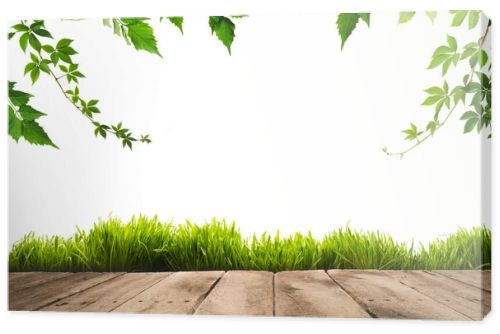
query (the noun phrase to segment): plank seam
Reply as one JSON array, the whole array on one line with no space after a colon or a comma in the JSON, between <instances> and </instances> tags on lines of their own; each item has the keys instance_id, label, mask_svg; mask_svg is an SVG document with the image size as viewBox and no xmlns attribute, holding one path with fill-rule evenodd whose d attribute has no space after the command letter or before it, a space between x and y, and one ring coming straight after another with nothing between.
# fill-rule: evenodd
<instances>
[{"instance_id":1,"label":"plank seam","mask_svg":"<svg viewBox=\"0 0 500 334\"><path fill-rule=\"evenodd\" d=\"M273 305L272 316L275 317L276 315L276 292L275 281L275 277L276 273L273 272L272 285L273 301Z\"/></svg>"},{"instance_id":2,"label":"plank seam","mask_svg":"<svg viewBox=\"0 0 500 334\"><path fill-rule=\"evenodd\" d=\"M205 294L201 295L193 306L191 312L188 314L194 314L203 302L213 290L215 287L226 274L228 272L224 271L222 275L221 275L214 281Z\"/></svg>"},{"instance_id":3,"label":"plank seam","mask_svg":"<svg viewBox=\"0 0 500 334\"><path fill-rule=\"evenodd\" d=\"M424 272L436 274L441 276L455 281L466 285L472 287L480 289L487 292L491 293L491 291L484 288L483 286L479 287L455 278L447 275L443 273L441 273L437 271L426 271Z\"/></svg>"},{"instance_id":4,"label":"plank seam","mask_svg":"<svg viewBox=\"0 0 500 334\"><path fill-rule=\"evenodd\" d=\"M99 282L86 288L67 295L45 304L33 309L33 311L38 311L42 309L43 308L58 302L63 299L73 296L79 293L87 290L94 287L106 282L107 282L121 276L125 274L125 272L121 273L120 273L115 276L105 280L101 282Z\"/></svg>"},{"instance_id":5,"label":"plank seam","mask_svg":"<svg viewBox=\"0 0 500 334\"><path fill-rule=\"evenodd\" d=\"M368 306L352 294L346 289L337 281L332 277L328 271L329 270L325 270L325 272L330 279L336 284L340 287L341 290L345 292L348 296L366 312L367 312L370 317L373 318L379 318Z\"/></svg>"},{"instance_id":6,"label":"plank seam","mask_svg":"<svg viewBox=\"0 0 500 334\"><path fill-rule=\"evenodd\" d=\"M150 289L154 286L158 284L168 278L172 275L172 273L168 273L165 277L159 280L151 285L140 291L136 294L108 311L106 312L112 312L116 309L132 299L136 297L140 294Z\"/></svg>"},{"instance_id":7,"label":"plank seam","mask_svg":"<svg viewBox=\"0 0 500 334\"><path fill-rule=\"evenodd\" d=\"M467 315L449 306L427 294L419 290L415 287L413 287L405 283L398 279L396 279L399 283L413 290L422 295L427 297L436 302L439 304L443 305L444 307L449 309L462 315L471 320L475 320L474 319Z\"/></svg>"}]
</instances>

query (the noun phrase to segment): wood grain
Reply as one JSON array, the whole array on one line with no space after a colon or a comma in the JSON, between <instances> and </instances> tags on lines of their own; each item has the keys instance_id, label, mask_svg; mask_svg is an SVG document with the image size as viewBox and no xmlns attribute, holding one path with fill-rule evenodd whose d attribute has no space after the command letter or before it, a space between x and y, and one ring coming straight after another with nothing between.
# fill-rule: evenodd
<instances>
[{"instance_id":1,"label":"wood grain","mask_svg":"<svg viewBox=\"0 0 500 334\"><path fill-rule=\"evenodd\" d=\"M177 314L192 314L221 277L225 273L222 271L206 271L202 272L176 272L118 307L112 312L162 313Z\"/></svg>"},{"instance_id":2,"label":"wood grain","mask_svg":"<svg viewBox=\"0 0 500 334\"><path fill-rule=\"evenodd\" d=\"M155 284L168 277L171 273L160 272L162 273L128 273L70 296L62 299L45 307L40 309L44 311L78 311L101 312L109 312L146 290Z\"/></svg>"},{"instance_id":3,"label":"wood grain","mask_svg":"<svg viewBox=\"0 0 500 334\"><path fill-rule=\"evenodd\" d=\"M9 310L36 310L64 298L116 277L124 273L100 273L90 272L88 273L77 273L55 280L50 281L36 286L32 288L9 292Z\"/></svg>"},{"instance_id":4,"label":"wood grain","mask_svg":"<svg viewBox=\"0 0 500 334\"><path fill-rule=\"evenodd\" d=\"M374 270L329 270L328 274L373 315L380 318L415 319L456 320L470 320L470 318L460 313L401 283L397 280L380 271Z\"/></svg>"},{"instance_id":5,"label":"wood grain","mask_svg":"<svg viewBox=\"0 0 500 334\"><path fill-rule=\"evenodd\" d=\"M73 274L68 272L26 272L22 273L9 273L9 292L12 293L19 290L26 289L54 280L68 276Z\"/></svg>"},{"instance_id":6,"label":"wood grain","mask_svg":"<svg viewBox=\"0 0 500 334\"><path fill-rule=\"evenodd\" d=\"M481 320L489 311L491 307L491 294L479 288L468 285L444 276L438 274L421 271L387 271L386 274L396 279L403 284L408 286L425 295L474 320Z\"/></svg>"},{"instance_id":7,"label":"wood grain","mask_svg":"<svg viewBox=\"0 0 500 334\"><path fill-rule=\"evenodd\" d=\"M232 271L226 273L215 287L200 305L195 313L200 314L229 315L248 315L273 316L273 273L264 271Z\"/></svg>"},{"instance_id":8,"label":"wood grain","mask_svg":"<svg viewBox=\"0 0 500 334\"><path fill-rule=\"evenodd\" d=\"M481 270L436 270L432 272L438 273L442 275L462 282L485 290L491 292L491 271L489 270L479 271Z\"/></svg>"},{"instance_id":9,"label":"wood grain","mask_svg":"<svg viewBox=\"0 0 500 334\"><path fill-rule=\"evenodd\" d=\"M367 318L371 316L347 294L322 270L314 271L294 271L280 272L275 274L275 312L276 316L307 316L324 317L328 316L337 317L346 317Z\"/></svg>"}]
</instances>

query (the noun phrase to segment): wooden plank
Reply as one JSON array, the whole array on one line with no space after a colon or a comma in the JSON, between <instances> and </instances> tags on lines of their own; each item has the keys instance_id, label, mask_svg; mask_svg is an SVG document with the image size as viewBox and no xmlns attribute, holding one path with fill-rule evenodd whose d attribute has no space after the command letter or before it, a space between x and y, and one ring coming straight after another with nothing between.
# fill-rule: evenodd
<instances>
[{"instance_id":1,"label":"wooden plank","mask_svg":"<svg viewBox=\"0 0 500 334\"><path fill-rule=\"evenodd\" d=\"M192 314L210 291L215 285L224 273L223 271L205 271L203 272L176 272L118 307L112 311L115 312L158 313L181 314Z\"/></svg>"},{"instance_id":2,"label":"wooden plank","mask_svg":"<svg viewBox=\"0 0 500 334\"><path fill-rule=\"evenodd\" d=\"M65 272L26 272L22 273L9 273L9 292L14 292L20 290L29 288L46 283L50 281L65 277L71 275L71 273Z\"/></svg>"},{"instance_id":3,"label":"wooden plank","mask_svg":"<svg viewBox=\"0 0 500 334\"><path fill-rule=\"evenodd\" d=\"M62 299L58 301L40 309L43 311L78 311L101 312L107 312L111 311L132 298L169 276L171 273L162 272L160 273L129 273L125 274L68 297Z\"/></svg>"},{"instance_id":4,"label":"wooden plank","mask_svg":"<svg viewBox=\"0 0 500 334\"><path fill-rule=\"evenodd\" d=\"M440 274L462 282L485 290L491 292L491 270L485 270L484 271L478 270L435 270L432 271Z\"/></svg>"},{"instance_id":5,"label":"wooden plank","mask_svg":"<svg viewBox=\"0 0 500 334\"><path fill-rule=\"evenodd\" d=\"M468 285L444 276L438 274L421 271L412 271L396 270L394 271L386 271L385 273L392 277L396 278L400 282L433 299L461 313L474 320L481 320L489 311L491 307L491 294L479 288ZM487 294L490 296L483 296Z\"/></svg>"},{"instance_id":6,"label":"wooden plank","mask_svg":"<svg viewBox=\"0 0 500 334\"><path fill-rule=\"evenodd\" d=\"M380 318L413 319L456 320L470 320L470 318L401 283L397 280L378 270L329 270L328 274L352 296L355 300L366 308L373 315Z\"/></svg>"},{"instance_id":7,"label":"wooden plank","mask_svg":"<svg viewBox=\"0 0 500 334\"><path fill-rule=\"evenodd\" d=\"M328 316L337 317L346 317L367 318L371 316L334 282L331 279L324 270L316 270L312 271L293 271L279 272L275 274L275 316L305 316L324 317Z\"/></svg>"},{"instance_id":8,"label":"wooden plank","mask_svg":"<svg viewBox=\"0 0 500 334\"><path fill-rule=\"evenodd\" d=\"M226 273L215 287L200 305L195 313L200 314L225 315L238 315L269 316L273 316L273 273L264 271L232 271Z\"/></svg>"},{"instance_id":9,"label":"wooden plank","mask_svg":"<svg viewBox=\"0 0 500 334\"><path fill-rule=\"evenodd\" d=\"M50 281L43 284L26 289L15 291L9 291L9 310L36 310L49 304L57 301L63 298L87 289L98 284L121 275L123 273L100 273L90 272L88 273L75 273L59 279Z\"/></svg>"}]
</instances>

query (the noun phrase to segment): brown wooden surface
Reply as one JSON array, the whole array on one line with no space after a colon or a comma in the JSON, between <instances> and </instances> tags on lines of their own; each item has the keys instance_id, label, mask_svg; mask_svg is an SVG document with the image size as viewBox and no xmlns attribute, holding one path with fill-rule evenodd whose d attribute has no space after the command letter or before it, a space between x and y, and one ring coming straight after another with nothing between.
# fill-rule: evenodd
<instances>
[{"instance_id":1,"label":"brown wooden surface","mask_svg":"<svg viewBox=\"0 0 500 334\"><path fill-rule=\"evenodd\" d=\"M491 271L489 270L482 271L470 270L436 270L435 272L447 277L457 280L462 282L491 292Z\"/></svg>"},{"instance_id":2,"label":"brown wooden surface","mask_svg":"<svg viewBox=\"0 0 500 334\"><path fill-rule=\"evenodd\" d=\"M9 310L35 310L60 300L61 299L87 289L108 280L120 275L120 273L77 273L58 279L49 281L30 288L14 291L9 291Z\"/></svg>"},{"instance_id":3,"label":"brown wooden surface","mask_svg":"<svg viewBox=\"0 0 500 334\"><path fill-rule=\"evenodd\" d=\"M275 273L260 271L230 271L130 273L59 273L33 272L9 274L9 310L124 312L180 314L210 314L276 316L355 317L372 317L406 319L470 320L481 320L491 309L491 271L389 271L367 270L315 270L311 271L290 271Z\"/></svg>"},{"instance_id":4,"label":"brown wooden surface","mask_svg":"<svg viewBox=\"0 0 500 334\"><path fill-rule=\"evenodd\" d=\"M276 297L275 312L276 316L316 316L323 317L327 316L338 317L369 317L369 314L347 294L322 270L315 271L289 271L277 273L275 277L275 293Z\"/></svg>"},{"instance_id":5,"label":"brown wooden surface","mask_svg":"<svg viewBox=\"0 0 500 334\"><path fill-rule=\"evenodd\" d=\"M470 320L468 317L420 293L414 289L401 283L384 272L372 270L328 270L329 275L351 295L356 301L362 305L374 316L382 318L417 319Z\"/></svg>"},{"instance_id":6,"label":"brown wooden surface","mask_svg":"<svg viewBox=\"0 0 500 334\"><path fill-rule=\"evenodd\" d=\"M192 314L224 273L223 271L205 271L203 272L176 272L169 276L165 279L126 302L112 312L129 312L152 313Z\"/></svg>"},{"instance_id":7,"label":"brown wooden surface","mask_svg":"<svg viewBox=\"0 0 500 334\"><path fill-rule=\"evenodd\" d=\"M170 275L170 273L127 273L127 274L119 276L111 280L106 281L93 287L62 299L43 308L40 310L55 311L78 311L107 312L112 311L134 297Z\"/></svg>"},{"instance_id":8,"label":"brown wooden surface","mask_svg":"<svg viewBox=\"0 0 500 334\"><path fill-rule=\"evenodd\" d=\"M458 281L454 281L435 273L419 271L395 271L386 273L395 278L401 283L408 286L425 295L474 320L480 320L488 313L491 308L491 293L476 287L470 286Z\"/></svg>"},{"instance_id":9,"label":"brown wooden surface","mask_svg":"<svg viewBox=\"0 0 500 334\"><path fill-rule=\"evenodd\" d=\"M212 291L196 310L195 314L234 315L250 315L273 316L273 273L264 271L232 271L226 273Z\"/></svg>"}]
</instances>

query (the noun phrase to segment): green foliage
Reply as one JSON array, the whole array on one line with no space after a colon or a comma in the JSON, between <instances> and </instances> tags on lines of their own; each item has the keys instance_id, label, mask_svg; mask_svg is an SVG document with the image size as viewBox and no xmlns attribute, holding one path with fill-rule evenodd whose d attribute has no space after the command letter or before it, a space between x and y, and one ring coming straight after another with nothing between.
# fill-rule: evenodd
<instances>
[{"instance_id":1,"label":"green foliage","mask_svg":"<svg viewBox=\"0 0 500 334\"><path fill-rule=\"evenodd\" d=\"M465 110L460 118L464 123L464 134L476 129L479 134L483 128L491 128L491 62L487 53L482 47L488 35L491 25L490 20L484 33L477 41L473 41L459 48L457 41L453 36L447 35L446 44L438 46L433 53L428 68L432 69L441 67L441 72L444 77L452 65L456 66L460 61L467 61L470 68L470 72L463 76L462 82L450 87L446 79L441 87L433 86L425 90L427 96L423 102L422 106L431 106L435 108L432 120L428 121L425 131L418 131L417 126L412 123L410 128L402 131L406 134L405 139L415 141L413 145L402 151L393 153L384 148L384 152L389 155L403 156L429 138L445 124L455 110L463 106ZM473 28L477 25L480 15L480 11L452 11L453 17L452 26L460 26L468 16L469 28ZM447 110L446 115L442 118L440 113L445 106ZM484 68L489 64L488 69Z\"/></svg>"},{"instance_id":2,"label":"green foliage","mask_svg":"<svg viewBox=\"0 0 500 334\"><path fill-rule=\"evenodd\" d=\"M452 23L450 24L454 27L462 26L462 22L463 24L468 16L467 25L468 23L468 28L471 29L475 28L479 22L480 18L480 15L481 11L473 10L469 11L465 10L453 10L449 12L453 15Z\"/></svg>"},{"instance_id":3,"label":"green foliage","mask_svg":"<svg viewBox=\"0 0 500 334\"><path fill-rule=\"evenodd\" d=\"M17 143L20 138L24 138L28 143L35 145L46 145L58 148L52 141L44 130L37 121L38 118L47 115L31 107L28 103L32 95L28 93L20 91L14 89L15 83L13 82L8 82L8 133Z\"/></svg>"},{"instance_id":4,"label":"green foliage","mask_svg":"<svg viewBox=\"0 0 500 334\"><path fill-rule=\"evenodd\" d=\"M324 269L489 269L491 261L491 231L485 227L479 227L468 230L460 230L444 239L439 239L417 250L411 245L394 241L390 236L376 232L361 232L352 230L349 226L333 231L319 240L308 234L295 233L288 236L281 236L279 231L273 236L266 233L244 238L234 223L229 224L215 219L202 225L197 225L190 222L176 226L170 223L162 223L155 217L138 216L126 224L115 218L99 221L88 233L79 229L69 238L58 237L38 237L30 233L13 245L9 255L9 271L166 271L189 270L266 270L274 271Z\"/></svg>"},{"instance_id":5,"label":"green foliage","mask_svg":"<svg viewBox=\"0 0 500 334\"><path fill-rule=\"evenodd\" d=\"M170 17L167 17L168 20L180 30L181 34L183 34L183 17L179 16L174 16ZM163 18L160 18L160 20L161 22Z\"/></svg>"},{"instance_id":6,"label":"green foliage","mask_svg":"<svg viewBox=\"0 0 500 334\"><path fill-rule=\"evenodd\" d=\"M216 35L219 40L225 45L228 50L229 54L231 54L231 46L233 42L235 35L235 25L229 17L221 16L210 16L208 22L210 28L212 33Z\"/></svg>"},{"instance_id":7,"label":"green foliage","mask_svg":"<svg viewBox=\"0 0 500 334\"><path fill-rule=\"evenodd\" d=\"M402 131L402 132L406 134L406 135L405 139L409 140L413 140L418 139L418 138L423 132L424 131L419 131L416 125L412 123L410 124L410 128L407 129Z\"/></svg>"},{"instance_id":8,"label":"green foliage","mask_svg":"<svg viewBox=\"0 0 500 334\"><path fill-rule=\"evenodd\" d=\"M81 97L78 85L81 78L86 77L79 69L79 64L74 62L73 56L78 53L72 46L73 40L66 38L61 39L55 43L49 44L53 38L50 32L46 30L44 21L36 20L30 26L25 20L13 26L8 38L10 39L19 34L20 46L24 53L30 49L30 61L24 66L24 74L30 76L33 85L39 80L41 74L44 73L54 80L65 98L95 126L99 124L98 130L93 132L106 139L105 132L113 133L121 140L123 146L132 149L132 142L139 141L145 143L151 142L148 135L141 135L140 141L133 137L131 132L122 130L117 133L108 125L98 123L94 118L95 114L101 113L97 106L98 100L94 99L85 100ZM9 133L16 142L22 137L31 144L55 146L41 126L34 119L46 114L38 112L27 104L32 95L14 90L14 83L9 83L9 103L8 107L9 123ZM141 22L136 22L132 19L128 19L127 24L135 26ZM41 42L37 36L51 40L46 44ZM141 39L144 34L136 31L134 37ZM69 87L64 88L61 80L65 77ZM136 42L142 45L148 41Z\"/></svg>"},{"instance_id":9,"label":"green foliage","mask_svg":"<svg viewBox=\"0 0 500 334\"><path fill-rule=\"evenodd\" d=\"M442 45L437 48L434 52L432 56L431 61L428 67L430 69L436 68L441 65L442 67L442 74L444 77L447 73L449 68L452 64L456 66L460 59L460 54L457 50L457 43L456 39L452 36L448 35L447 38L447 45Z\"/></svg>"},{"instance_id":10,"label":"green foliage","mask_svg":"<svg viewBox=\"0 0 500 334\"><path fill-rule=\"evenodd\" d=\"M370 13L340 13L337 18L337 27L339 34L341 38L341 49L343 49L345 43L356 27L360 18L366 23L369 28L370 24Z\"/></svg>"},{"instance_id":11,"label":"green foliage","mask_svg":"<svg viewBox=\"0 0 500 334\"><path fill-rule=\"evenodd\" d=\"M437 18L437 11L425 11L426 16L430 19L432 23L434 23L436 18Z\"/></svg>"},{"instance_id":12,"label":"green foliage","mask_svg":"<svg viewBox=\"0 0 500 334\"><path fill-rule=\"evenodd\" d=\"M399 13L399 24L403 24L408 22L411 21L416 14L416 12L412 11L404 11ZM425 14L429 19L432 23L434 23L436 18L437 18L437 11L425 11Z\"/></svg>"},{"instance_id":13,"label":"green foliage","mask_svg":"<svg viewBox=\"0 0 500 334\"><path fill-rule=\"evenodd\" d=\"M114 35L115 34L122 37L128 45L133 45L138 50L143 50L162 57L157 47L157 43L153 29L147 22L150 18L112 18L110 19L103 19L103 25L113 28Z\"/></svg>"},{"instance_id":14,"label":"green foliage","mask_svg":"<svg viewBox=\"0 0 500 334\"><path fill-rule=\"evenodd\" d=\"M408 22L415 16L416 12L412 11L402 11L404 12L400 12L399 17L399 24L407 23Z\"/></svg>"}]
</instances>

